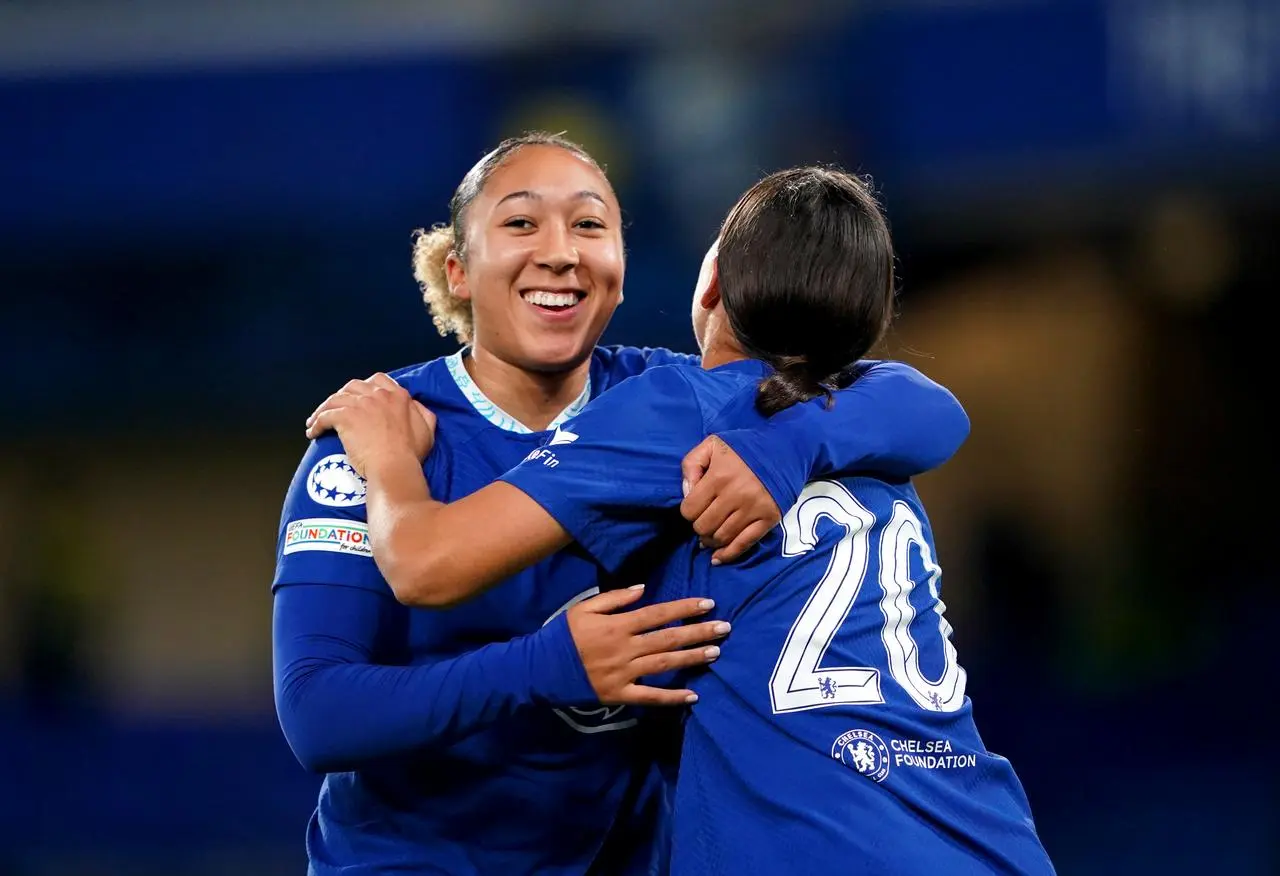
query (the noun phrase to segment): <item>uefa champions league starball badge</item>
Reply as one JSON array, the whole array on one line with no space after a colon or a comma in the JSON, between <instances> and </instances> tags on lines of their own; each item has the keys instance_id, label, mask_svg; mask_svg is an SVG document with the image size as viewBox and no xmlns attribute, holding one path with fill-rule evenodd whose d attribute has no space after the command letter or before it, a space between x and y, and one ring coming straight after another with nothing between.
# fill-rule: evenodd
<instances>
[{"instance_id":1,"label":"uefa champions league starball badge","mask_svg":"<svg viewBox=\"0 0 1280 876\"><path fill-rule=\"evenodd\" d=\"M333 454L323 458L314 465L307 477L306 483L309 496L319 504L332 507L349 507L365 504L367 488L365 480L359 476L344 454Z\"/></svg>"}]
</instances>

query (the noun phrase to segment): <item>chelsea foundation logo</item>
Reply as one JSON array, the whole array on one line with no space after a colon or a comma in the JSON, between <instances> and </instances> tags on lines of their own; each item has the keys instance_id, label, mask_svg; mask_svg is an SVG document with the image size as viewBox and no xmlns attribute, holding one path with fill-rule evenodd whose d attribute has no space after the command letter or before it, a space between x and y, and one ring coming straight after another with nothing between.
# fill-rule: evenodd
<instances>
[{"instance_id":1,"label":"chelsea foundation logo","mask_svg":"<svg viewBox=\"0 0 1280 876\"><path fill-rule=\"evenodd\" d=\"M861 729L852 729L840 735L833 744L831 754L832 758L840 761L847 766L878 783L883 781L888 775L890 767L890 760L888 748L880 737L874 733Z\"/></svg>"},{"instance_id":2,"label":"chelsea foundation logo","mask_svg":"<svg viewBox=\"0 0 1280 876\"><path fill-rule=\"evenodd\" d=\"M367 488L365 480L356 473L345 454L333 454L320 459L313 467L307 477L306 483L309 496L319 504L332 507L350 507L365 504Z\"/></svg>"}]
</instances>

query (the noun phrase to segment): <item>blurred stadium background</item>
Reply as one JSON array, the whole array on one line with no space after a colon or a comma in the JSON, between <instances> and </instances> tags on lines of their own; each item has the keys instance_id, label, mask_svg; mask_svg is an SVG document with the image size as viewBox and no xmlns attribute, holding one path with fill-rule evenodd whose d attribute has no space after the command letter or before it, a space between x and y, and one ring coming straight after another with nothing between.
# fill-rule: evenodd
<instances>
[{"instance_id":1,"label":"blurred stadium background","mask_svg":"<svg viewBox=\"0 0 1280 876\"><path fill-rule=\"evenodd\" d=\"M532 127L568 131L608 164L630 222L627 298L605 339L691 349L687 301L701 255L726 207L761 173L793 163L834 161L874 174L900 241L903 313L888 351L952 387L973 416L973 436L952 464L920 481L935 524L958 647L989 748L1013 758L1061 874L1280 874L1280 796L1273 701L1276 562L1267 547L1274 535L1271 327L1261 313L1280 276L1280 3L1269 0L787 0L693 0L582 4L570 0L320 1L2 0L0 13L0 365L9 394L0 415L0 875L300 874L303 832L318 783L294 762L276 726L271 702L269 585L280 501L302 448L303 416L342 380L447 353L422 310L408 265L410 231L446 218L445 202L462 173L498 138Z\"/></svg>"}]
</instances>

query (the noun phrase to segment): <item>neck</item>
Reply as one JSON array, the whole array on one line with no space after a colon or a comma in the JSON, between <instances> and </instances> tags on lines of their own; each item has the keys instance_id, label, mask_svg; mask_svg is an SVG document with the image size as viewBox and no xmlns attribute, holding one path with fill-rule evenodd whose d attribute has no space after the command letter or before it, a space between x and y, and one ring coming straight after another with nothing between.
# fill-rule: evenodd
<instances>
[{"instance_id":1,"label":"neck","mask_svg":"<svg viewBox=\"0 0 1280 876\"><path fill-rule=\"evenodd\" d=\"M703 354L701 359L702 367L707 370L713 369L725 364L751 358L739 350L709 348Z\"/></svg>"},{"instance_id":2,"label":"neck","mask_svg":"<svg viewBox=\"0 0 1280 876\"><path fill-rule=\"evenodd\" d=\"M470 355L463 357L463 364L481 392L500 408L533 431L542 431L583 392L589 373L590 357L569 370L556 372L532 372L507 362L479 347L472 346Z\"/></svg>"},{"instance_id":3,"label":"neck","mask_svg":"<svg viewBox=\"0 0 1280 876\"><path fill-rule=\"evenodd\" d=\"M702 350L701 364L704 369L709 370L731 362L751 358L742 348L737 339L728 328L727 323L718 312L713 312L709 317L704 337L704 342L700 345Z\"/></svg>"}]
</instances>

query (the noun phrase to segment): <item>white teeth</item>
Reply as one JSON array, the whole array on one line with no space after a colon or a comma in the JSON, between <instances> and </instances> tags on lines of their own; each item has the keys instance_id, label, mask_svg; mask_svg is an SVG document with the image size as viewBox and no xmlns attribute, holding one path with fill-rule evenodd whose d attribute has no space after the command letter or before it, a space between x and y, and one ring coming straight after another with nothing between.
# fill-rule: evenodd
<instances>
[{"instance_id":1,"label":"white teeth","mask_svg":"<svg viewBox=\"0 0 1280 876\"><path fill-rule=\"evenodd\" d=\"M537 305L551 307L570 307L577 303L578 299L577 294L570 292L552 292L541 290L536 290L524 294L525 301Z\"/></svg>"}]
</instances>

